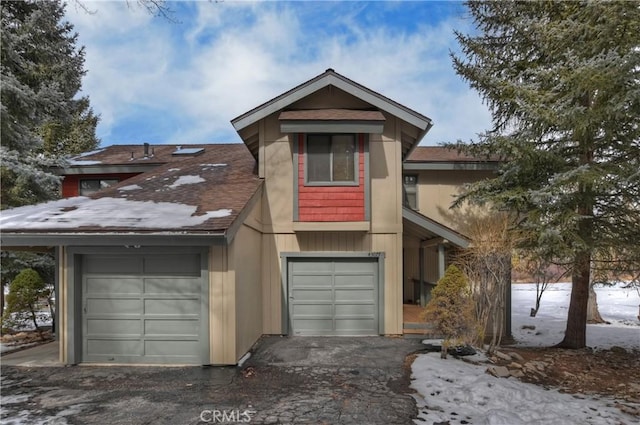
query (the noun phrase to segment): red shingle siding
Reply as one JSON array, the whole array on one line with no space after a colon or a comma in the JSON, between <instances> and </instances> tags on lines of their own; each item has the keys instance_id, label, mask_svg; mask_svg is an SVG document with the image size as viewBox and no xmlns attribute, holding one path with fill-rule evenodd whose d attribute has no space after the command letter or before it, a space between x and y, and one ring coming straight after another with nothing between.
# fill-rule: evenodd
<instances>
[{"instance_id":1,"label":"red shingle siding","mask_svg":"<svg viewBox=\"0 0 640 425\"><path fill-rule=\"evenodd\" d=\"M360 134L358 138L358 153L359 157L358 182L358 186L305 186L304 141L304 135L300 135L298 141L298 221L305 222L338 222L365 221L365 183L364 178L365 174L364 135Z\"/></svg>"},{"instance_id":2,"label":"red shingle siding","mask_svg":"<svg viewBox=\"0 0 640 425\"><path fill-rule=\"evenodd\" d=\"M62 197L65 198L79 196L79 184L80 180L91 179L117 179L122 181L140 174L141 173L117 173L115 174L96 174L70 175L64 176L62 183Z\"/></svg>"}]
</instances>

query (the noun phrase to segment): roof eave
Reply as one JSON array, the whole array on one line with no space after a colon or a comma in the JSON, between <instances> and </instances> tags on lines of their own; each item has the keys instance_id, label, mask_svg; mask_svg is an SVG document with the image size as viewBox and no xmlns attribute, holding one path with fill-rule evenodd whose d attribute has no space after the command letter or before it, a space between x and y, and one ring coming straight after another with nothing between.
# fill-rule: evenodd
<instances>
[{"instance_id":1,"label":"roof eave","mask_svg":"<svg viewBox=\"0 0 640 425\"><path fill-rule=\"evenodd\" d=\"M437 171L460 170L485 171L495 171L499 169L499 162L485 162L463 161L430 161L432 162L424 161L405 161L403 164L403 171Z\"/></svg>"},{"instance_id":2,"label":"roof eave","mask_svg":"<svg viewBox=\"0 0 640 425\"><path fill-rule=\"evenodd\" d=\"M417 141L421 140L432 125L431 119L384 96L357 83L330 69L324 73L247 112L235 118L231 122L237 132L268 116L285 108L289 105L327 86L334 86L380 109L400 118L421 130L421 135Z\"/></svg>"},{"instance_id":3,"label":"roof eave","mask_svg":"<svg viewBox=\"0 0 640 425\"><path fill-rule=\"evenodd\" d=\"M471 242L463 235L446 226L439 223L423 215L404 206L403 205L402 214L404 219L409 221L414 224L423 228L433 234L444 239L461 248L467 248Z\"/></svg>"},{"instance_id":4,"label":"roof eave","mask_svg":"<svg viewBox=\"0 0 640 425\"><path fill-rule=\"evenodd\" d=\"M155 163L151 163L136 165L115 165L107 164L103 165L75 166L63 167L52 170L59 175L77 175L100 174L134 173L142 173L154 170L157 167L166 164L163 162L161 163L157 162Z\"/></svg>"},{"instance_id":5,"label":"roof eave","mask_svg":"<svg viewBox=\"0 0 640 425\"><path fill-rule=\"evenodd\" d=\"M179 246L206 246L220 243L226 240L224 231L189 233L182 232L130 233L117 232L109 233L49 233L34 233L30 232L12 233L3 232L0 236L0 242L4 250L14 247L41 247L64 246L154 246L172 245Z\"/></svg>"}]
</instances>

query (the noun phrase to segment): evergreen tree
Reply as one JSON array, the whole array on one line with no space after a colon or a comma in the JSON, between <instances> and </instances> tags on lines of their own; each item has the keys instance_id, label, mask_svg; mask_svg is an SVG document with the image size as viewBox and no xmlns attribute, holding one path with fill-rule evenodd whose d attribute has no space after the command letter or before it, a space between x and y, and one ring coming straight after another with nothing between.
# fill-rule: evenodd
<instances>
[{"instance_id":1,"label":"evergreen tree","mask_svg":"<svg viewBox=\"0 0 640 425\"><path fill-rule=\"evenodd\" d=\"M7 305L6 309L2 315L2 328L9 327L19 327L24 326L26 321L31 321L42 338L42 333L38 323L39 315L39 304L48 296L49 292L44 281L37 271L29 268L21 271L10 284L10 291L7 297Z\"/></svg>"},{"instance_id":2,"label":"evergreen tree","mask_svg":"<svg viewBox=\"0 0 640 425\"><path fill-rule=\"evenodd\" d=\"M455 265L450 265L443 276L432 291L432 297L422 313L422 317L426 320L434 323L436 329L444 338L441 349L441 357L446 359L448 347L468 343L474 340L478 330L477 323L474 317L474 304L468 279L462 271Z\"/></svg>"},{"instance_id":3,"label":"evergreen tree","mask_svg":"<svg viewBox=\"0 0 640 425\"><path fill-rule=\"evenodd\" d=\"M478 31L471 35L456 33L463 54L453 56L454 68L483 98L492 112L493 128L471 144L457 143L458 148L472 154L496 156L505 159L497 178L471 185L458 201L488 202L495 207L518 212L518 228L529 236L525 244L568 266L572 273L572 290L565 337L559 346L570 348L585 347L587 305L592 270L632 271L637 265L640 231L640 4L633 2L570 2L468 1L467 5Z\"/></svg>"},{"instance_id":4,"label":"evergreen tree","mask_svg":"<svg viewBox=\"0 0 640 425\"><path fill-rule=\"evenodd\" d=\"M95 148L99 142L96 138L95 131L98 119L90 108L88 97L78 97L84 72L84 49L76 47L77 37L70 23L63 21L64 5L59 1L1 1L1 55L0 59L2 84L0 92L1 102L1 148L2 208L33 203L57 197L59 179L49 171L49 167L58 164L58 155L77 153Z\"/></svg>"}]
</instances>

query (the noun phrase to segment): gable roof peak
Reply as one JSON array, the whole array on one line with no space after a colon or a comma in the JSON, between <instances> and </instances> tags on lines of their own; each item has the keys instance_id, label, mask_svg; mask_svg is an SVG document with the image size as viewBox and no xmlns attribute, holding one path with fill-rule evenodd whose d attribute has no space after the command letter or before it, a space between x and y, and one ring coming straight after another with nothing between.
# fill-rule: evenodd
<instances>
[{"instance_id":1,"label":"gable roof peak","mask_svg":"<svg viewBox=\"0 0 640 425\"><path fill-rule=\"evenodd\" d=\"M416 146L433 125L430 118L350 79L338 73L332 68L328 68L325 72L299 85L231 120L232 125L256 157L258 149L256 143L257 134L255 128L250 134L241 132L269 115L282 111L292 104L310 95L327 86L333 86L365 102L381 111L386 112L399 118L418 129L418 134L412 145Z\"/></svg>"}]
</instances>

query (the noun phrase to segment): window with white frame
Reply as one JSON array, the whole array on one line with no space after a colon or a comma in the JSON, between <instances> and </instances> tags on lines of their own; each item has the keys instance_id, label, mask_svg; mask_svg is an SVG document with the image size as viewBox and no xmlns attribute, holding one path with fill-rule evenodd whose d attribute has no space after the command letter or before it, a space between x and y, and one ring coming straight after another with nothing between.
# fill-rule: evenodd
<instances>
[{"instance_id":1,"label":"window with white frame","mask_svg":"<svg viewBox=\"0 0 640 425\"><path fill-rule=\"evenodd\" d=\"M325 184L334 185L347 184L357 184L358 180L357 178L358 160L356 138L354 134L308 134L306 141L306 182L310 184Z\"/></svg>"}]
</instances>

